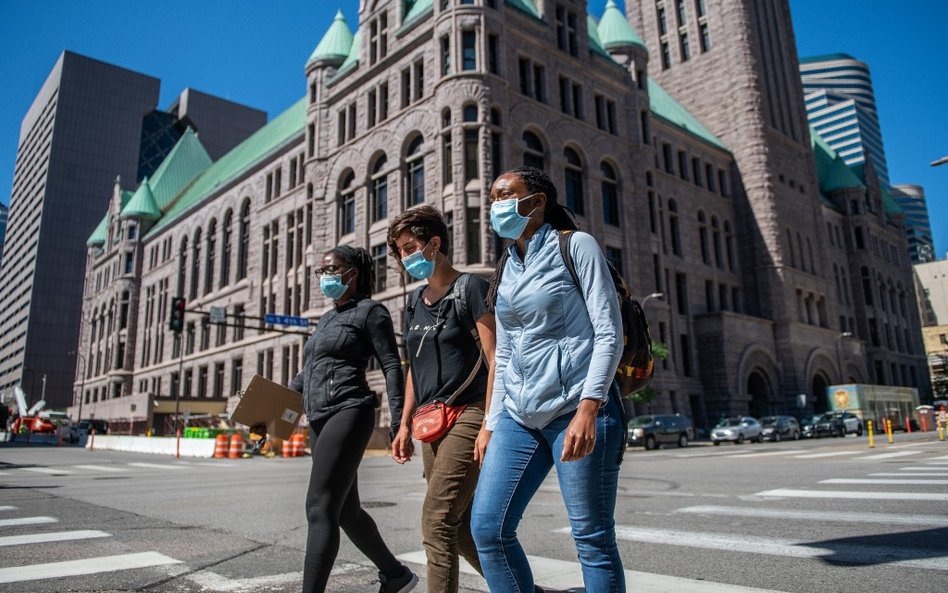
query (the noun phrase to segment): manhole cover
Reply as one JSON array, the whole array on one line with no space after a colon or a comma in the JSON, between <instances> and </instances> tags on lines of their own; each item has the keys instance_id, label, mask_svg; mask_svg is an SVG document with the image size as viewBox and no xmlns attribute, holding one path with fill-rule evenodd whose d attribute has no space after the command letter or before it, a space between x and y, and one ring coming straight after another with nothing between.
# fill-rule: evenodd
<instances>
[{"instance_id":1,"label":"manhole cover","mask_svg":"<svg viewBox=\"0 0 948 593\"><path fill-rule=\"evenodd\" d=\"M382 501L368 501L360 503L363 508L381 508L395 506L396 503L392 502Z\"/></svg>"}]
</instances>

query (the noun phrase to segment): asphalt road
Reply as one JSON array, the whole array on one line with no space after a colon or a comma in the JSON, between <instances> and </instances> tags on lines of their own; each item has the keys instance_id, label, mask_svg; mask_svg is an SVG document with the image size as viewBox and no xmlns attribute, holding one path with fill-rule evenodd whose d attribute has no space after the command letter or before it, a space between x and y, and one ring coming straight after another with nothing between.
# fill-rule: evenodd
<instances>
[{"instance_id":1,"label":"asphalt road","mask_svg":"<svg viewBox=\"0 0 948 593\"><path fill-rule=\"evenodd\" d=\"M936 433L897 435L893 446L882 439L870 450L865 437L776 443L668 448L655 451L629 450L622 468L616 524L631 593L668 593L888 591L941 592L948 588L948 441L939 443ZM0 452L0 591L41 593L67 591L125 591L298 592L306 533L303 502L311 459L194 460L80 449L2 444ZM364 459L359 479L362 498L392 549L423 576L423 558L418 523L424 488L419 459L402 468L383 455ZM555 476L550 477L529 508L519 532L540 584L554 591L581 590L582 582ZM345 593L377 590L375 569L344 537L330 591ZM486 591L481 578L464 573L461 580L464 591Z\"/></svg>"}]
</instances>

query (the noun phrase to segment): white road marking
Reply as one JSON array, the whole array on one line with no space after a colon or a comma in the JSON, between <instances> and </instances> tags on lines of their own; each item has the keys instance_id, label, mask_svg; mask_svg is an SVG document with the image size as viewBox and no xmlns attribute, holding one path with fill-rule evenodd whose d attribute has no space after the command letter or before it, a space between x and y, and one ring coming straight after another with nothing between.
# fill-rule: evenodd
<instances>
[{"instance_id":1,"label":"white road marking","mask_svg":"<svg viewBox=\"0 0 948 593\"><path fill-rule=\"evenodd\" d=\"M106 466L96 465L76 465L75 468L84 470L88 471L101 472L121 472L122 470L118 468Z\"/></svg>"},{"instance_id":2,"label":"white road marking","mask_svg":"<svg viewBox=\"0 0 948 593\"><path fill-rule=\"evenodd\" d=\"M822 480L818 483L823 484L867 484L890 485L948 485L948 480L910 479L860 479L839 478L835 479Z\"/></svg>"},{"instance_id":3,"label":"white road marking","mask_svg":"<svg viewBox=\"0 0 948 593\"><path fill-rule=\"evenodd\" d=\"M0 569L0 583L8 583L83 575L175 564L182 562L155 552L147 552L121 555L99 557L68 561L21 566L4 568Z\"/></svg>"},{"instance_id":4,"label":"white road marking","mask_svg":"<svg viewBox=\"0 0 948 593\"><path fill-rule=\"evenodd\" d=\"M689 453L679 453L674 455L674 457L681 458L694 458L718 456L739 456L749 454L749 451L745 449L739 450L716 450L718 449L710 451L704 451Z\"/></svg>"},{"instance_id":5,"label":"white road marking","mask_svg":"<svg viewBox=\"0 0 948 593\"><path fill-rule=\"evenodd\" d=\"M163 464L140 462L132 462L127 464L130 466L143 468L158 469L171 469L173 470L190 469L186 466L175 465L169 464Z\"/></svg>"},{"instance_id":6,"label":"white road marking","mask_svg":"<svg viewBox=\"0 0 948 593\"><path fill-rule=\"evenodd\" d=\"M703 515L802 520L854 523L868 523L929 526L948 526L948 516L876 513L809 511L797 510L726 506L703 505L677 509L675 513L686 513Z\"/></svg>"},{"instance_id":7,"label":"white road marking","mask_svg":"<svg viewBox=\"0 0 948 593\"><path fill-rule=\"evenodd\" d=\"M815 453L799 455L794 458L800 459L811 459L847 455L854 455L862 453L864 451L830 451L832 452Z\"/></svg>"},{"instance_id":8,"label":"white road marking","mask_svg":"<svg viewBox=\"0 0 948 593\"><path fill-rule=\"evenodd\" d=\"M739 456L741 459L762 457L771 456L777 456L790 455L795 454L800 452L799 448L792 450L787 450L767 452L759 452L751 453Z\"/></svg>"},{"instance_id":9,"label":"white road marking","mask_svg":"<svg viewBox=\"0 0 948 593\"><path fill-rule=\"evenodd\" d=\"M946 456L941 456L930 459L929 461L932 461L942 463L948 463L948 455L944 455Z\"/></svg>"},{"instance_id":10,"label":"white road marking","mask_svg":"<svg viewBox=\"0 0 948 593\"><path fill-rule=\"evenodd\" d=\"M202 591L210 591L230 593L240 593L267 590L272 590L271 587L285 587L286 585L297 584L302 581L302 572L297 572L238 579L231 579L208 570L203 570L185 577L200 587ZM341 574L334 568L330 575Z\"/></svg>"},{"instance_id":11,"label":"white road marking","mask_svg":"<svg viewBox=\"0 0 948 593\"><path fill-rule=\"evenodd\" d=\"M948 467L944 467L935 465L928 465L926 466L909 466L898 468L901 471L928 471L935 470L944 469L948 472Z\"/></svg>"},{"instance_id":12,"label":"white road marking","mask_svg":"<svg viewBox=\"0 0 948 593\"><path fill-rule=\"evenodd\" d=\"M73 472L68 470L51 468L37 467L30 468L30 467L19 468L25 471L53 475L73 474Z\"/></svg>"},{"instance_id":13,"label":"white road marking","mask_svg":"<svg viewBox=\"0 0 948 593\"><path fill-rule=\"evenodd\" d=\"M900 457L919 454L921 451L896 451L898 452L885 453L856 458L855 461L875 461Z\"/></svg>"},{"instance_id":14,"label":"white road marking","mask_svg":"<svg viewBox=\"0 0 948 593\"><path fill-rule=\"evenodd\" d=\"M0 511L10 511L17 510L17 507L13 506L6 505L2 505L1 507L0 505Z\"/></svg>"},{"instance_id":15,"label":"white road marking","mask_svg":"<svg viewBox=\"0 0 948 593\"><path fill-rule=\"evenodd\" d=\"M916 472L906 473L890 472L870 473L869 476L880 477L903 477L901 478L910 477L948 477L948 473L944 472L926 472L918 471ZM904 470L905 468L900 468Z\"/></svg>"},{"instance_id":16,"label":"white road marking","mask_svg":"<svg viewBox=\"0 0 948 593\"><path fill-rule=\"evenodd\" d=\"M179 465L191 466L214 467L233 467L237 465L237 464L231 462L217 461L212 462L178 462Z\"/></svg>"},{"instance_id":17,"label":"white road marking","mask_svg":"<svg viewBox=\"0 0 948 593\"><path fill-rule=\"evenodd\" d=\"M881 492L822 490L776 489L756 493L755 496L781 497L788 498L820 498L843 499L882 500L929 501L948 501L948 494L926 493L903 493Z\"/></svg>"},{"instance_id":18,"label":"white road marking","mask_svg":"<svg viewBox=\"0 0 948 593\"><path fill-rule=\"evenodd\" d=\"M31 517L26 517L11 519L6 519L0 520L0 527L6 527L26 525L53 523L58 522L57 518L46 516L35 516Z\"/></svg>"},{"instance_id":19,"label":"white road marking","mask_svg":"<svg viewBox=\"0 0 948 593\"><path fill-rule=\"evenodd\" d=\"M616 526L617 539L652 545L657 544L745 553L798 558L829 559L835 562L857 565L881 565L944 571L948 571L948 550L939 556L932 556L933 551L901 547L891 547L850 544L834 541L828 542L826 547L820 547L820 542L810 542L737 534L699 532ZM562 528L555 532L569 534L570 528Z\"/></svg>"},{"instance_id":20,"label":"white road marking","mask_svg":"<svg viewBox=\"0 0 948 593\"><path fill-rule=\"evenodd\" d=\"M776 591L701 580L696 580L673 576L625 570L626 587L630 591L647 591L651 593L781 593ZM577 562L560 560L534 556L527 556L537 584L545 588L564 590L583 588L581 565ZM398 559L405 562L423 566L427 563L426 553L421 551L397 555ZM460 562L460 572L471 575L477 575L476 571L461 557ZM485 583L482 590L487 590Z\"/></svg>"},{"instance_id":21,"label":"white road marking","mask_svg":"<svg viewBox=\"0 0 948 593\"><path fill-rule=\"evenodd\" d=\"M53 532L47 532L15 536L10 536L0 537L0 546L6 546L75 540L108 537L112 536L106 532L95 530L77 530L75 531Z\"/></svg>"}]
</instances>

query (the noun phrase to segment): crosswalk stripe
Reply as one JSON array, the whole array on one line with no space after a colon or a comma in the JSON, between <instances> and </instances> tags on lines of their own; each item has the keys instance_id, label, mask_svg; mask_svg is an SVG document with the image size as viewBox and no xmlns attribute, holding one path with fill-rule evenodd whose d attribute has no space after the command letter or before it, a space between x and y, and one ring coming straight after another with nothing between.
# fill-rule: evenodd
<instances>
[{"instance_id":1,"label":"crosswalk stripe","mask_svg":"<svg viewBox=\"0 0 948 593\"><path fill-rule=\"evenodd\" d=\"M855 565L884 565L944 571L948 571L948 552L938 556L933 556L933 551L903 547L874 546L833 542L831 547L819 547L808 542L739 534L693 532L624 526L616 526L617 539L652 545L657 544L796 558L829 558L836 562ZM559 533L569 533L569 528L555 530Z\"/></svg>"},{"instance_id":2,"label":"crosswalk stripe","mask_svg":"<svg viewBox=\"0 0 948 593\"><path fill-rule=\"evenodd\" d=\"M948 463L948 455L944 455L946 456L941 456L930 459L929 461L944 463Z\"/></svg>"},{"instance_id":3,"label":"crosswalk stripe","mask_svg":"<svg viewBox=\"0 0 948 593\"><path fill-rule=\"evenodd\" d=\"M869 476L880 477L933 477L948 477L948 473L942 472L926 472L918 471L916 472L906 473L890 472L870 473Z\"/></svg>"},{"instance_id":4,"label":"crosswalk stripe","mask_svg":"<svg viewBox=\"0 0 948 593\"><path fill-rule=\"evenodd\" d=\"M47 532L32 534L0 537L0 547L5 546L65 541L106 537L110 537L110 534L97 530L78 530L74 531L54 532Z\"/></svg>"},{"instance_id":5,"label":"crosswalk stripe","mask_svg":"<svg viewBox=\"0 0 948 593\"><path fill-rule=\"evenodd\" d=\"M756 493L755 496L760 496L794 498L820 498L843 499L884 500L940 501L948 501L948 494L932 493L905 493L883 492L851 491L828 490L775 489Z\"/></svg>"},{"instance_id":6,"label":"crosswalk stripe","mask_svg":"<svg viewBox=\"0 0 948 593\"><path fill-rule=\"evenodd\" d=\"M751 453L739 456L740 459L754 458L772 456L779 456L790 455L795 454L800 452L799 448L792 450L787 450Z\"/></svg>"},{"instance_id":7,"label":"crosswalk stripe","mask_svg":"<svg viewBox=\"0 0 948 593\"><path fill-rule=\"evenodd\" d=\"M896 452L885 453L856 458L855 461L874 461L894 458L918 454L922 451L898 451Z\"/></svg>"},{"instance_id":8,"label":"crosswalk stripe","mask_svg":"<svg viewBox=\"0 0 948 593\"><path fill-rule=\"evenodd\" d=\"M801 459L812 459L836 456L849 455L855 455L863 452L861 451L830 451L832 452L815 453L799 455L794 458Z\"/></svg>"},{"instance_id":9,"label":"crosswalk stripe","mask_svg":"<svg viewBox=\"0 0 948 593\"><path fill-rule=\"evenodd\" d=\"M99 557L68 561L4 568L0 569L0 583L8 583L74 576L175 564L182 562L156 552L146 552L121 555Z\"/></svg>"},{"instance_id":10,"label":"crosswalk stripe","mask_svg":"<svg viewBox=\"0 0 948 593\"><path fill-rule=\"evenodd\" d=\"M112 467L99 465L76 465L75 468L88 471L101 472L120 472L123 471L119 468Z\"/></svg>"},{"instance_id":11,"label":"crosswalk stripe","mask_svg":"<svg viewBox=\"0 0 948 593\"><path fill-rule=\"evenodd\" d=\"M17 510L17 507L8 505L0 505L0 511L8 511Z\"/></svg>"},{"instance_id":12,"label":"crosswalk stripe","mask_svg":"<svg viewBox=\"0 0 948 593\"><path fill-rule=\"evenodd\" d=\"M58 522L57 518L46 516L36 516L32 517L26 517L0 520L0 527L6 527L26 525L52 523Z\"/></svg>"},{"instance_id":13,"label":"crosswalk stripe","mask_svg":"<svg viewBox=\"0 0 948 593\"><path fill-rule=\"evenodd\" d=\"M127 464L130 466L143 468L158 469L170 469L175 470L190 469L186 466L167 464L163 464L140 462L132 462Z\"/></svg>"},{"instance_id":14,"label":"crosswalk stripe","mask_svg":"<svg viewBox=\"0 0 948 593\"><path fill-rule=\"evenodd\" d=\"M688 453L678 453L674 455L674 457L681 458L694 458L718 456L740 456L749 454L748 450L744 449L744 450L723 450L704 451Z\"/></svg>"},{"instance_id":15,"label":"crosswalk stripe","mask_svg":"<svg viewBox=\"0 0 948 593\"><path fill-rule=\"evenodd\" d=\"M777 591L665 575L628 570L624 570L626 586L629 591L648 591L654 593L781 593ZM583 585L581 566L578 562L560 560L535 556L527 556L532 571L537 585L551 589L566 590L581 589ZM426 552L421 551L397 555L398 560L422 566L427 562ZM477 575L476 570L461 557L460 562L460 572L471 575ZM485 583L482 590L487 591Z\"/></svg>"},{"instance_id":16,"label":"crosswalk stripe","mask_svg":"<svg viewBox=\"0 0 948 593\"><path fill-rule=\"evenodd\" d=\"M901 471L925 471L938 470L943 469L948 470L948 467L944 467L933 465L927 465L925 466L909 466L898 468Z\"/></svg>"},{"instance_id":17,"label":"crosswalk stripe","mask_svg":"<svg viewBox=\"0 0 948 593\"><path fill-rule=\"evenodd\" d=\"M707 505L678 508L675 513L686 513L704 515L792 520L804 520L851 523L871 523L891 525L948 526L948 516L920 515L877 513L810 511L798 510Z\"/></svg>"},{"instance_id":18,"label":"crosswalk stripe","mask_svg":"<svg viewBox=\"0 0 948 593\"><path fill-rule=\"evenodd\" d=\"M823 480L818 483L823 484L866 484L889 485L948 485L948 480L926 479L861 479L838 478L834 479Z\"/></svg>"},{"instance_id":19,"label":"crosswalk stripe","mask_svg":"<svg viewBox=\"0 0 948 593\"><path fill-rule=\"evenodd\" d=\"M25 471L27 471L38 473L54 475L71 474L75 472L68 470L53 468L35 467L31 468L29 467L19 468Z\"/></svg>"}]
</instances>

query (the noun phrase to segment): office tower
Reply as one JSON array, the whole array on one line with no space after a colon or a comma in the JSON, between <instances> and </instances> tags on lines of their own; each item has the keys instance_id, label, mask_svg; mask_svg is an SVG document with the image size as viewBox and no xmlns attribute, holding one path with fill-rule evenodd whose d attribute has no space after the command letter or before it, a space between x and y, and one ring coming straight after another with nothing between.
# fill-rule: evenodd
<instances>
[{"instance_id":1,"label":"office tower","mask_svg":"<svg viewBox=\"0 0 948 593\"><path fill-rule=\"evenodd\" d=\"M50 408L72 403L75 356L68 353L76 350L85 268L86 238L101 218L117 177L133 185L142 169L145 122L152 120L151 132L174 136L190 125L174 115L156 117L160 80L67 51L62 52L23 120L16 159L5 250L0 276L7 280L0 287L0 391L21 383L31 400L38 400L44 390ZM231 130L219 135L215 130L224 120L207 116L208 125L194 117L193 125L210 138L222 138L221 152L235 144ZM265 114L255 110L233 106L245 119L240 125L251 131L265 122ZM214 103L234 105L221 100L200 96L200 110L214 111ZM165 154L174 144L168 143ZM162 157L160 148L155 157Z\"/></svg>"},{"instance_id":2,"label":"office tower","mask_svg":"<svg viewBox=\"0 0 948 593\"><path fill-rule=\"evenodd\" d=\"M884 147L869 67L864 63L846 54L839 53L800 59L800 72L803 85L807 115L811 124L848 165L859 165L869 160L883 185L889 186L889 177Z\"/></svg>"},{"instance_id":3,"label":"office tower","mask_svg":"<svg viewBox=\"0 0 948 593\"><path fill-rule=\"evenodd\" d=\"M3 249L5 233L8 217L8 207L0 203L0 262L2 262Z\"/></svg>"},{"instance_id":4,"label":"office tower","mask_svg":"<svg viewBox=\"0 0 948 593\"><path fill-rule=\"evenodd\" d=\"M913 263L931 262L937 259L937 254L935 250L924 188L918 185L910 184L899 184L891 187L891 194L905 214L905 228L910 256Z\"/></svg>"}]
</instances>

